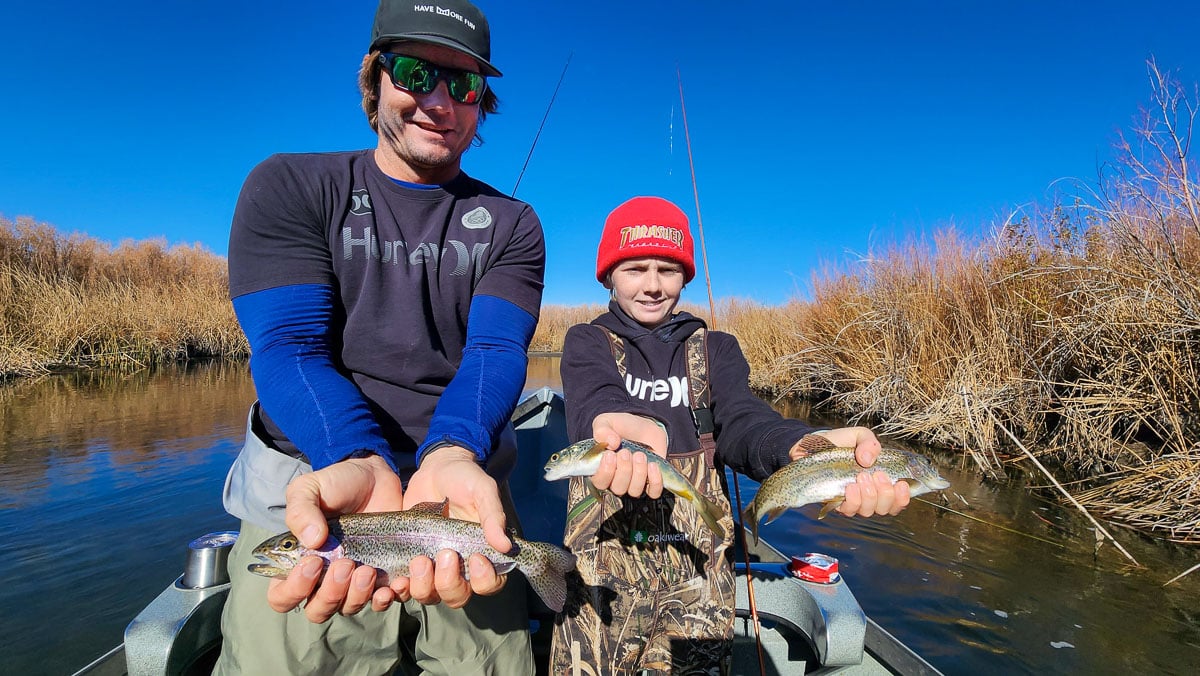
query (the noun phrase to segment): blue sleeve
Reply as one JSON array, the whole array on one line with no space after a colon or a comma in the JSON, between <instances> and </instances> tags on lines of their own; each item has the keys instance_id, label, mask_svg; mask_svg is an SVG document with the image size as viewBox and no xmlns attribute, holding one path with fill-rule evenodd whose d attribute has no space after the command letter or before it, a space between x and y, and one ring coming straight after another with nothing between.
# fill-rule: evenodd
<instances>
[{"instance_id":1,"label":"blue sleeve","mask_svg":"<svg viewBox=\"0 0 1200 676\"><path fill-rule=\"evenodd\" d=\"M332 325L335 292L329 284L300 284L272 288L234 297L233 307L251 348L250 371L262 407L296 447L306 455L314 469L320 469L352 456L373 453L381 456L395 469L389 446L369 407L367 400L355 384L337 368L333 354Z\"/></svg>"},{"instance_id":2,"label":"blue sleeve","mask_svg":"<svg viewBox=\"0 0 1200 676\"><path fill-rule=\"evenodd\" d=\"M492 453L494 437L510 418L525 382L528 360L527 350L536 324L535 317L511 302L493 296L479 295L474 298L469 312L466 343L459 369L441 396L434 413L427 436L417 452L417 464L433 445L448 443L472 450L482 463Z\"/></svg>"}]
</instances>

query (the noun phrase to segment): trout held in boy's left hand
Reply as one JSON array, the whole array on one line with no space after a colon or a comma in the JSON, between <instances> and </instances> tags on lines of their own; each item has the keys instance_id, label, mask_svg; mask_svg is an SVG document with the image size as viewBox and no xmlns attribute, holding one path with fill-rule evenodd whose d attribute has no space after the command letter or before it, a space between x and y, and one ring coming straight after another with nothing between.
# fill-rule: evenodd
<instances>
[{"instance_id":1,"label":"trout held in boy's left hand","mask_svg":"<svg viewBox=\"0 0 1200 676\"><path fill-rule=\"evenodd\" d=\"M884 448L872 466L865 469L856 462L855 449L834 447L802 457L781 468L763 481L754 499L743 513L743 524L748 525L757 543L759 521L766 515L768 524L788 509L819 502L824 504L817 518L822 518L844 501L846 488L863 472L882 472L893 482L903 480L910 484L910 495L914 496L950 487L950 483L940 476L928 459L904 450Z\"/></svg>"},{"instance_id":2,"label":"trout held in boy's left hand","mask_svg":"<svg viewBox=\"0 0 1200 676\"><path fill-rule=\"evenodd\" d=\"M492 562L497 574L506 574L516 568L524 574L530 585L547 606L557 612L561 611L566 596L565 576L575 565L575 555L548 543L528 541L509 535L515 546L512 552L501 553L486 544L481 524L445 517L445 502L420 504L406 511L350 514L329 518L329 537L319 550L305 548L294 534L286 532L265 540L252 552L261 562L248 565L249 572L269 577L286 577L304 556L315 555L330 561L347 557L359 564L374 567L387 577L408 577L410 560L419 556L433 557L444 548L460 553L464 578L468 575L467 560L472 553L481 553Z\"/></svg>"},{"instance_id":3,"label":"trout held in boy's left hand","mask_svg":"<svg viewBox=\"0 0 1200 676\"><path fill-rule=\"evenodd\" d=\"M643 453L647 458L647 462L657 465L662 476L664 488L692 504L701 518L714 533L718 541L725 539L725 529L719 523L725 512L700 492L668 462L648 447L630 440L622 440L621 447L633 453ZM591 477L599 470L602 454L609 449L606 445L593 439L587 439L576 443L552 455L545 466L545 480L552 481L574 476Z\"/></svg>"}]
</instances>

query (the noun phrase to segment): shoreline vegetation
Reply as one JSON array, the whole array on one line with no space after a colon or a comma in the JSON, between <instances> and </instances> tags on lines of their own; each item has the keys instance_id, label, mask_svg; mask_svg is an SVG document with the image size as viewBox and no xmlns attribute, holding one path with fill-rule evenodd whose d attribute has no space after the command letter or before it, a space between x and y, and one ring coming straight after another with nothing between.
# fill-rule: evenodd
<instances>
[{"instance_id":1,"label":"shoreline vegetation","mask_svg":"<svg viewBox=\"0 0 1200 676\"><path fill-rule=\"evenodd\" d=\"M993 480L1035 456L1091 515L1154 537L1185 544L1200 544L1200 175L1188 154L1198 103L1194 88L1190 93L1149 62L1151 100L1137 126L1117 143L1117 157L1091 182L1074 184L1075 194L1046 207L1028 209L970 238L949 226L928 241L899 244L856 262L850 270L827 269L814 276L810 298L772 307L739 298L720 301L714 309L716 328L738 336L751 367L751 386L765 397L798 397L879 432L960 453ZM11 221L0 217L0 382L82 368L140 369L177 361L247 358L249 350L228 300L226 260L197 245L168 246L163 239L110 245L24 217ZM559 352L568 326L593 319L605 306L544 306L530 352ZM707 320L710 310L692 305L683 308Z\"/></svg>"}]
</instances>

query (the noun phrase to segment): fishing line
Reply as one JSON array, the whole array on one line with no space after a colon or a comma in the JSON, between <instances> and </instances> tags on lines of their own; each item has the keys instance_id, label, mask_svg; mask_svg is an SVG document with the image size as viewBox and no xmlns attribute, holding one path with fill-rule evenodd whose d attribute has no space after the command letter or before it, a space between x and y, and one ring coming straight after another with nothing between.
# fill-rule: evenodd
<instances>
[{"instance_id":1,"label":"fishing line","mask_svg":"<svg viewBox=\"0 0 1200 676\"><path fill-rule=\"evenodd\" d=\"M699 197L689 133L681 74L678 65L676 69L681 105L681 117L683 124L694 196L699 237L701 248L709 308L709 327L716 331L715 310L710 280L704 233L700 211ZM765 661L762 644L760 623L756 605L750 557L743 524L738 530L741 541L746 572L747 593L755 639L760 675L765 676ZM737 514L743 514L742 502L738 477L738 473L733 471L733 490L737 505Z\"/></svg>"},{"instance_id":2,"label":"fishing line","mask_svg":"<svg viewBox=\"0 0 1200 676\"><path fill-rule=\"evenodd\" d=\"M1000 525L956 510L947 506L943 505L918 497L913 497L912 499L932 506L980 523L1005 531L1064 548L1066 547L1061 543Z\"/></svg>"},{"instance_id":3,"label":"fishing line","mask_svg":"<svg viewBox=\"0 0 1200 676\"><path fill-rule=\"evenodd\" d=\"M520 171L510 197L515 197L517 190L529 163L541 133L562 83L571 59L573 51L568 56L562 72L534 138L524 163Z\"/></svg>"}]
</instances>

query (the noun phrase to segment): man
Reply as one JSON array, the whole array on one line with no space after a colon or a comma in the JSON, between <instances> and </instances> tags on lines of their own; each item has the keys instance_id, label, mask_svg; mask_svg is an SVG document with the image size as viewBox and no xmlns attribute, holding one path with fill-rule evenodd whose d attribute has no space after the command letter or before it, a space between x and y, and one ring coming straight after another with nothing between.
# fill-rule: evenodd
<instances>
[{"instance_id":1,"label":"man","mask_svg":"<svg viewBox=\"0 0 1200 676\"><path fill-rule=\"evenodd\" d=\"M376 148L352 152L271 156L252 171L242 188L232 224L229 255L231 298L253 354L250 366L260 400L251 411L246 444L226 479L225 508L243 521L230 562L232 587L222 620L224 641L218 673L386 673L398 665L427 673L532 673L524 588L497 575L487 558L475 554L464 577L456 551L412 560L409 575L377 589L374 569L341 559L324 568L321 559L309 556L282 582L248 574L251 548L266 537L290 528L306 546L319 546L327 536L325 513L383 511L448 500L451 516L481 523L490 546L508 552L505 479L515 460L515 437L507 423L524 383L527 348L537 319L543 281L545 243L533 209L464 174L459 163L484 118L498 103L487 79L501 74L490 62L490 31L483 12L465 0L440 0L435 5L381 0L359 77L367 119L379 136Z\"/></svg>"}]
</instances>

